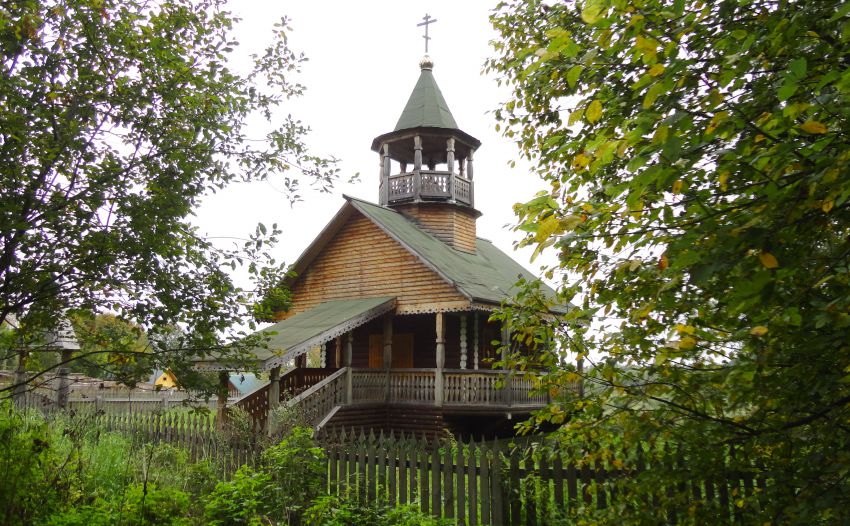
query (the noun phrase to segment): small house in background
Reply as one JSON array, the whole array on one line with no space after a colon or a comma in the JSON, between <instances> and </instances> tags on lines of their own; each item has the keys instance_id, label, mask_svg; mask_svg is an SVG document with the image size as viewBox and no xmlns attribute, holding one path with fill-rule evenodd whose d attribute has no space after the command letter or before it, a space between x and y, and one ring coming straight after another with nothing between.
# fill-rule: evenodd
<instances>
[{"instance_id":1,"label":"small house in background","mask_svg":"<svg viewBox=\"0 0 850 526\"><path fill-rule=\"evenodd\" d=\"M380 160L378 203L347 197L336 215L293 265L294 275L285 282L292 294L292 307L279 322L263 331L270 336L270 347L256 351L257 369L270 372L268 384L235 404L252 414L259 426L265 426L268 411L283 401L299 407L316 428L358 427L437 436L448 430L458 435L503 436L512 433L513 423L549 402L546 394L535 391L533 378L515 371L492 369L501 343L510 340L510 328L489 320L490 314L513 295L518 278L538 279L487 240L476 236L476 222L481 214L475 207L475 184L487 184L474 178L473 158L481 142L459 128L433 76L433 61L426 56L420 63L420 76L394 130L373 139L372 146ZM230 379L225 366L212 359L196 364L201 370L219 370L222 384ZM554 290L541 286L553 302L552 314L565 313L567 308L556 303ZM315 367L308 367L307 353L319 356Z\"/></svg>"},{"instance_id":2,"label":"small house in background","mask_svg":"<svg viewBox=\"0 0 850 526\"><path fill-rule=\"evenodd\" d=\"M179 388L179 383L172 371L167 369L165 370L158 370L154 371L149 382L158 390L177 389Z\"/></svg>"}]
</instances>

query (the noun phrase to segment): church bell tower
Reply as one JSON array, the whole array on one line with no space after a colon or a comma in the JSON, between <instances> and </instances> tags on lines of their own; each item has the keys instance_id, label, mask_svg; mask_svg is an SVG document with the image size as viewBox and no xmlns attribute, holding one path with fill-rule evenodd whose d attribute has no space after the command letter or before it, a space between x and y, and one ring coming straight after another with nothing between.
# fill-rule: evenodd
<instances>
[{"instance_id":1,"label":"church bell tower","mask_svg":"<svg viewBox=\"0 0 850 526\"><path fill-rule=\"evenodd\" d=\"M372 143L372 150L380 155L379 203L400 212L442 241L457 250L472 253L476 252L476 234L475 221L481 214L474 207L473 155L481 142L459 128L433 76L433 61L426 54L420 62L420 76L393 131L376 137Z\"/></svg>"}]
</instances>

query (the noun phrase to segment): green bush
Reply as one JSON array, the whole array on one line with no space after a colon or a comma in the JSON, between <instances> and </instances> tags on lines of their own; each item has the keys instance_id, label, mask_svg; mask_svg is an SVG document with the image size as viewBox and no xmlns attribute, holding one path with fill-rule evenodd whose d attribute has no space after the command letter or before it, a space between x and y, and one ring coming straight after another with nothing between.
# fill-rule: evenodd
<instances>
[{"instance_id":1,"label":"green bush","mask_svg":"<svg viewBox=\"0 0 850 526\"><path fill-rule=\"evenodd\" d=\"M404 505L393 507L383 503L377 502L361 505L349 500L334 496L324 496L316 499L304 515L304 524L309 526L439 526L455 524L451 521L438 519L421 512L414 504Z\"/></svg>"},{"instance_id":2,"label":"green bush","mask_svg":"<svg viewBox=\"0 0 850 526\"><path fill-rule=\"evenodd\" d=\"M263 524L276 521L286 524L298 524L303 511L308 507L310 502L323 492L325 481L324 451L312 440L312 432L309 428L297 427L278 444L263 451L257 470L244 466L240 468L231 481L218 483L207 502L204 517L209 525L222 526Z\"/></svg>"},{"instance_id":3,"label":"green bush","mask_svg":"<svg viewBox=\"0 0 850 526\"><path fill-rule=\"evenodd\" d=\"M152 484L135 484L128 487L124 495L115 495L111 501L100 499L91 504L71 508L53 515L46 520L44 526L111 526L116 525L139 526L187 526L193 523L186 516L189 509L189 496L183 492L172 488L159 488Z\"/></svg>"},{"instance_id":4,"label":"green bush","mask_svg":"<svg viewBox=\"0 0 850 526\"><path fill-rule=\"evenodd\" d=\"M0 410L0 483L0 523L6 525L31 523L46 511L60 506L70 497L72 481L69 476L69 468L75 465L76 455L72 450L64 458L56 447L56 442L69 440L60 434L53 432L41 416L33 413L20 413L6 403Z\"/></svg>"},{"instance_id":5,"label":"green bush","mask_svg":"<svg viewBox=\"0 0 850 526\"><path fill-rule=\"evenodd\" d=\"M230 481L218 483L207 499L204 515L205 522L210 526L237 526L241 525L258 526L268 523L268 519L273 515L272 505L267 493L271 485L271 477L266 473L258 472L249 466L241 466Z\"/></svg>"}]
</instances>

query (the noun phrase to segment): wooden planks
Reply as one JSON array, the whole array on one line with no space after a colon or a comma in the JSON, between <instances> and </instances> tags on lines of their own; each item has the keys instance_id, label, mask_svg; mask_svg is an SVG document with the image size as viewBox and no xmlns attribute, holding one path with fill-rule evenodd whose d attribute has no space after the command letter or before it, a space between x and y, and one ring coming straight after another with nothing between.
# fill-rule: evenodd
<instances>
[{"instance_id":1,"label":"wooden planks","mask_svg":"<svg viewBox=\"0 0 850 526\"><path fill-rule=\"evenodd\" d=\"M309 268L298 277L292 287L293 309L289 315L309 309L325 301L348 298L386 296L397 296L397 307L400 312L421 309L420 305L463 304L469 301L439 276L363 216L355 214L336 234L321 253L315 258Z\"/></svg>"}]
</instances>

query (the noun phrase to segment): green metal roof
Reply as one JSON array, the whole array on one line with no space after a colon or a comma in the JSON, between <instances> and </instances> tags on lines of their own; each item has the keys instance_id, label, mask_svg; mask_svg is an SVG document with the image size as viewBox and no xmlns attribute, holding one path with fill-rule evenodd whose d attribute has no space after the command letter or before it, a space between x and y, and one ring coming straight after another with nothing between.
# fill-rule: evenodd
<instances>
[{"instance_id":1,"label":"green metal roof","mask_svg":"<svg viewBox=\"0 0 850 526\"><path fill-rule=\"evenodd\" d=\"M395 131L421 127L430 127L454 129L458 127L438 86L430 69L423 68L419 78L403 111L395 127Z\"/></svg>"},{"instance_id":2,"label":"green metal roof","mask_svg":"<svg viewBox=\"0 0 850 526\"><path fill-rule=\"evenodd\" d=\"M401 214L391 209L353 198L347 197L353 206L408 249L421 258L429 267L449 281L463 294L473 300L498 304L505 300L510 299L516 291L515 284L520 277L533 281L539 279L487 240L477 238L477 252L472 254L454 249L420 228ZM547 296L555 301L556 293L543 282L542 287ZM567 313L568 306L558 305L551 309L556 312Z\"/></svg>"},{"instance_id":3,"label":"green metal roof","mask_svg":"<svg viewBox=\"0 0 850 526\"><path fill-rule=\"evenodd\" d=\"M258 360L263 361L263 369L268 369L282 364L313 347L324 343L393 309L395 305L395 297L378 297L371 298L331 301L323 303L309 310L297 314L262 330L261 333L271 334L267 348L255 350Z\"/></svg>"}]
</instances>

